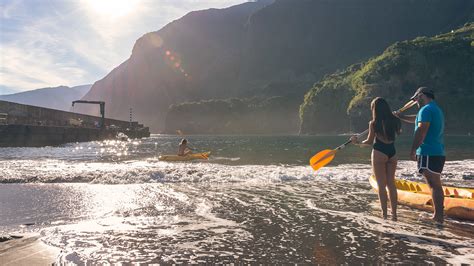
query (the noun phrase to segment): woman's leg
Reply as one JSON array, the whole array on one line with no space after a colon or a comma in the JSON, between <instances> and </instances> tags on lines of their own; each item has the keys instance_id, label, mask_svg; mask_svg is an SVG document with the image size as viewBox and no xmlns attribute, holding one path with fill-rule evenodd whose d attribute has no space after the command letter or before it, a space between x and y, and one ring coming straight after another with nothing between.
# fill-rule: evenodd
<instances>
[{"instance_id":1,"label":"woman's leg","mask_svg":"<svg viewBox=\"0 0 474 266\"><path fill-rule=\"evenodd\" d=\"M371 155L372 163L372 167L378 186L378 193L382 211L383 218L386 219L387 217L387 196L386 185L387 185L386 178L387 169L386 171L386 165L388 158L388 156L376 150L372 150L372 157Z\"/></svg>"},{"instance_id":2,"label":"woman's leg","mask_svg":"<svg viewBox=\"0 0 474 266\"><path fill-rule=\"evenodd\" d=\"M389 193L390 202L391 204L392 220L397 220L397 204L398 198L397 191L395 183L395 175L397 163L397 159L395 155L388 160L386 170L387 186Z\"/></svg>"}]
</instances>

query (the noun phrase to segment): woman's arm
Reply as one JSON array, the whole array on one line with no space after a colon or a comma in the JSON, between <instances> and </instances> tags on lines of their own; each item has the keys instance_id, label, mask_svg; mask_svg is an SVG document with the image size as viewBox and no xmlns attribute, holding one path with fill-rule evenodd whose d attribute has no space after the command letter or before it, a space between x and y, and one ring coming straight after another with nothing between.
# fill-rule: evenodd
<instances>
[{"instance_id":1,"label":"woman's arm","mask_svg":"<svg viewBox=\"0 0 474 266\"><path fill-rule=\"evenodd\" d=\"M351 139L352 143L357 145L364 146L372 145L373 142L375 137L375 133L373 127L373 121L369 122L369 132L367 138L363 141L362 142L358 142L358 140L357 136L352 136Z\"/></svg>"},{"instance_id":2,"label":"woman's arm","mask_svg":"<svg viewBox=\"0 0 474 266\"><path fill-rule=\"evenodd\" d=\"M374 127L374 123L375 122L371 121L369 123L369 132L367 137L366 140L362 141L361 144L366 145L372 145L374 141L375 136Z\"/></svg>"}]
</instances>

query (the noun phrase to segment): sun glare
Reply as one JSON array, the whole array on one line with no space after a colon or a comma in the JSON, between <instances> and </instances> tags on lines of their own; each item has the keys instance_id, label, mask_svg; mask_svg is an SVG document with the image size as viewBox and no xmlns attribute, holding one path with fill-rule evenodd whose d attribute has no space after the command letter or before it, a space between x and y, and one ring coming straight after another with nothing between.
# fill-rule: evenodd
<instances>
[{"instance_id":1,"label":"sun glare","mask_svg":"<svg viewBox=\"0 0 474 266\"><path fill-rule=\"evenodd\" d=\"M124 17L132 13L136 10L139 5L139 0L84 0L84 1L89 9L98 15L104 16L111 19Z\"/></svg>"}]
</instances>

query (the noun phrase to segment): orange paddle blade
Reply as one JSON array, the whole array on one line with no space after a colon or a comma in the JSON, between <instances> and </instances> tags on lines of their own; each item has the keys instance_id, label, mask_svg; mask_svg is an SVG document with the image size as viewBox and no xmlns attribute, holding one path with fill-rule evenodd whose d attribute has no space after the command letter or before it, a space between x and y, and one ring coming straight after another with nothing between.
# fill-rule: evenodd
<instances>
[{"instance_id":1,"label":"orange paddle blade","mask_svg":"<svg viewBox=\"0 0 474 266\"><path fill-rule=\"evenodd\" d=\"M311 166L315 171L326 165L332 161L335 156L336 150L331 150L327 149L320 152L313 156L310 160L310 164Z\"/></svg>"}]
</instances>

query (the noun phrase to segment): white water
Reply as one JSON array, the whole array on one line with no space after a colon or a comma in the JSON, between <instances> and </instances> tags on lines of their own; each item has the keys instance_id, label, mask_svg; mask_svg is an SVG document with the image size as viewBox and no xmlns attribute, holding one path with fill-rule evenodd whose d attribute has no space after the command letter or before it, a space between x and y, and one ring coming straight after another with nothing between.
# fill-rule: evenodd
<instances>
[{"instance_id":1,"label":"white water","mask_svg":"<svg viewBox=\"0 0 474 266\"><path fill-rule=\"evenodd\" d=\"M22 183L80 182L106 184L126 184L156 182L258 182L297 180L343 180L354 181L367 180L371 173L370 165L364 164L346 164L325 167L315 172L308 166L276 165L251 165L231 166L209 162L191 163L172 163L158 161L155 157L151 159L115 162L81 162L52 159L36 160L8 160L0 161L0 183ZM443 172L443 181L450 183L460 183L469 186L473 182L462 178L474 174L474 160L464 160L462 161L448 161ZM397 177L412 180L422 180L416 172L416 163L409 161L400 161L397 170Z\"/></svg>"},{"instance_id":2,"label":"white water","mask_svg":"<svg viewBox=\"0 0 474 266\"><path fill-rule=\"evenodd\" d=\"M371 173L369 163L347 163L347 158L338 164L334 163L315 172L305 162L307 155L299 153L308 143L292 144L298 137L293 137L265 153L270 159L256 163L248 163L258 151L260 141L272 144L273 139L268 140L257 138L246 147L246 138L222 138L208 144L219 148L209 161L174 163L157 161L157 155L174 151L176 140L163 139L132 142L95 142L43 148L14 148L0 149L0 232L39 232L44 242L63 250L58 262L121 263L203 263L245 264L252 263L275 264L336 264L433 263L474 264L474 223L448 219L442 229L430 222L430 214L400 206L398 223L381 220L379 203L367 180ZM448 160L442 177L444 184L473 187L474 159ZM416 172L416 162L400 160L397 169L397 177L412 180L423 180ZM299 156L303 159L287 160L290 164L279 163L292 156ZM345 150L346 155L357 150ZM235 153L236 148L246 152ZM315 154L307 149L306 154Z\"/></svg>"}]
</instances>

